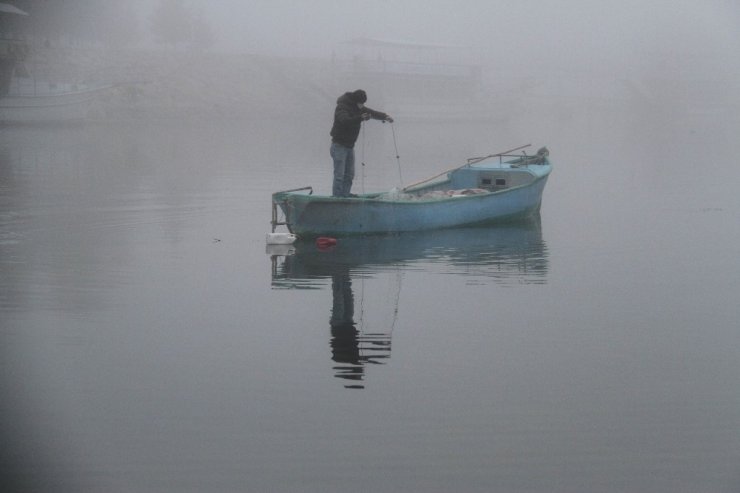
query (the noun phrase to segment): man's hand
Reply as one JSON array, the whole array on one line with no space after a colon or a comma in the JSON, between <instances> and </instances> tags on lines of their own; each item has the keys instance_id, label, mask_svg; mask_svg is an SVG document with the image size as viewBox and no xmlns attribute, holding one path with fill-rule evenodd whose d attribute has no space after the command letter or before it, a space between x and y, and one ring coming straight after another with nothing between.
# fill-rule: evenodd
<instances>
[{"instance_id":1,"label":"man's hand","mask_svg":"<svg viewBox=\"0 0 740 493\"><path fill-rule=\"evenodd\" d=\"M393 119L390 115L386 115L383 121L386 121L390 123L393 123L394 120Z\"/></svg>"}]
</instances>

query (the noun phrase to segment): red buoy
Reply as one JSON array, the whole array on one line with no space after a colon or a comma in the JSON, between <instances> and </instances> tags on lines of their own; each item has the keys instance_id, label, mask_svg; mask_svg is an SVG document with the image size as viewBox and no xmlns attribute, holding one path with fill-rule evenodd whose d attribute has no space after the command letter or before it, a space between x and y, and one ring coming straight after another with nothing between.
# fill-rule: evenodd
<instances>
[{"instance_id":1,"label":"red buoy","mask_svg":"<svg viewBox=\"0 0 740 493\"><path fill-rule=\"evenodd\" d=\"M315 242L317 247L321 250L326 250L330 249L335 246L336 246L337 242L336 238L328 237L318 237Z\"/></svg>"}]
</instances>

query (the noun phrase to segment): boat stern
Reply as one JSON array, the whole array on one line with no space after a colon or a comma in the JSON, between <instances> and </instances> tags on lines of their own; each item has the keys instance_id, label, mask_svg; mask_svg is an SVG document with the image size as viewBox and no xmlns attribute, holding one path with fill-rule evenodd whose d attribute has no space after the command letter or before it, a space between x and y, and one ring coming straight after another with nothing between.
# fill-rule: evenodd
<instances>
[{"instance_id":1,"label":"boat stern","mask_svg":"<svg viewBox=\"0 0 740 493\"><path fill-rule=\"evenodd\" d=\"M274 234L278 226L285 226L291 234L294 233L293 228L293 223L292 218L296 217L294 202L291 198L296 196L313 195L313 188L310 186L297 188L272 193L272 217L271 221L272 231ZM279 212L282 211L282 220Z\"/></svg>"}]
</instances>

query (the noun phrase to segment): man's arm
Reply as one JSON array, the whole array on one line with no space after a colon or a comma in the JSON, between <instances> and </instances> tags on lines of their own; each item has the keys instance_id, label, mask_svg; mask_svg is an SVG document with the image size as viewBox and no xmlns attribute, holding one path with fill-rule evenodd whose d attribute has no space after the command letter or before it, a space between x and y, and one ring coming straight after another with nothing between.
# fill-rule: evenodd
<instances>
[{"instance_id":1,"label":"man's arm","mask_svg":"<svg viewBox=\"0 0 740 493\"><path fill-rule=\"evenodd\" d=\"M387 114L383 112L375 110L365 106L363 109L363 111L369 114L371 118L384 121L393 122L393 119Z\"/></svg>"}]
</instances>

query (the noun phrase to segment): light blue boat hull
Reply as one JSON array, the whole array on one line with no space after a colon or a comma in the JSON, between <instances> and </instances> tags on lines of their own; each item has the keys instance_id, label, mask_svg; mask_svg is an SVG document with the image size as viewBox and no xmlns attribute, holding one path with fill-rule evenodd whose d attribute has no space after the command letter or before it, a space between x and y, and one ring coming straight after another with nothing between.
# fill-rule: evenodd
<instances>
[{"instance_id":1,"label":"light blue boat hull","mask_svg":"<svg viewBox=\"0 0 740 493\"><path fill-rule=\"evenodd\" d=\"M552 166L548 162L541 165L512 168L506 165L466 167L449 173L446 181L409 190L416 194L431 191L443 191L455 188L474 188L482 177L498 173L502 176L529 174L526 184L476 194L426 200L422 197L414 200L398 200L380 199L380 194L362 196L355 198L341 198L294 192L280 192L273 194L273 203L279 206L285 216L285 224L291 232L301 237L377 234L449 228L506 221L526 216L539 211L545 186Z\"/></svg>"}]
</instances>

